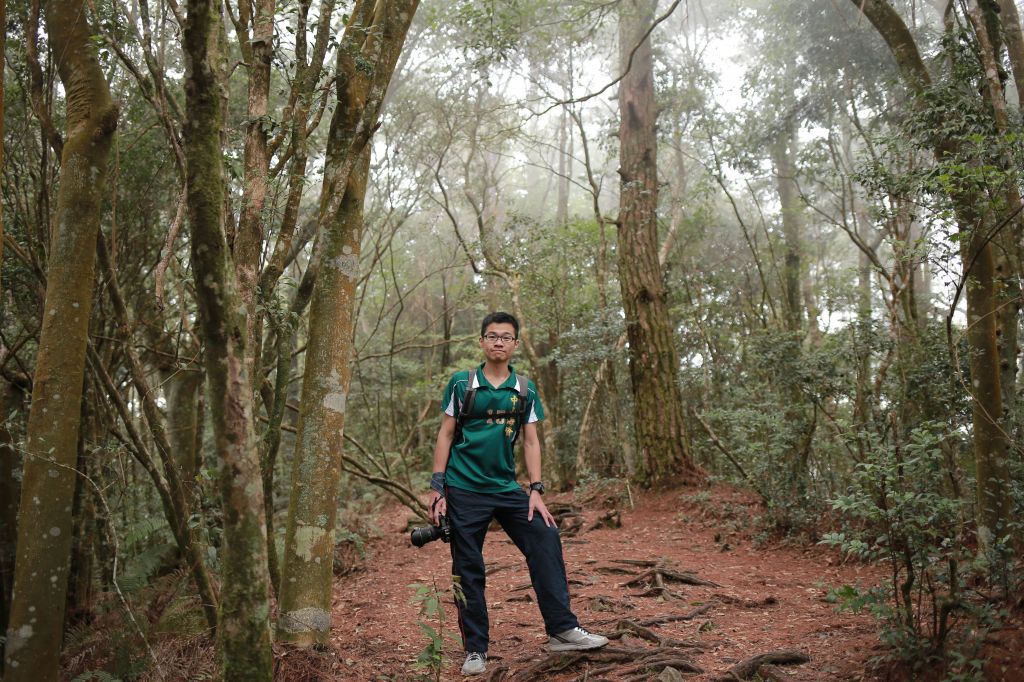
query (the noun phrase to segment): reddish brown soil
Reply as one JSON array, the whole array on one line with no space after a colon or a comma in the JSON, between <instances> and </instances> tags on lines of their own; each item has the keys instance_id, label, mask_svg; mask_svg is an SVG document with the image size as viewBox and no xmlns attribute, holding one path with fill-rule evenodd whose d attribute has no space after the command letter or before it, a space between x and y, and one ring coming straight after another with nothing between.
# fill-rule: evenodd
<instances>
[{"instance_id":1,"label":"reddish brown soil","mask_svg":"<svg viewBox=\"0 0 1024 682\"><path fill-rule=\"evenodd\" d=\"M691 611L710 602L712 608L696 619L651 627L658 635L699 644L699 651L684 648L679 652L706 672L686 679L714 680L743 658L778 649L795 649L811 657L808 663L784 668L793 680L872 680L868 659L881 653L871 617L840 612L825 599L828 588L845 584L873 585L885 578L880 568L840 562L832 552L777 543L755 544L757 506L741 493L718 487L711 492L685 491L643 496L623 511L621 529L596 529L563 539L574 609L585 628L608 633L622 617L638 621ZM417 607L411 603L411 583L434 583L442 589L451 584L449 547L438 541L418 550L409 544L407 531L408 510L395 508L380 517L381 538L370 546L364 569L335 582L333 661L320 661L332 671L324 680L412 680L422 673L413 666L427 639L417 625ZM531 590L521 588L529 582L524 560L502 531L491 530L484 551L489 570L487 592L491 622L489 668L507 665L513 674L546 656L546 637ZM604 571L616 567L638 572L642 569L614 563L619 559L662 560L679 572L690 571L722 587L666 584L680 598L638 597L646 588L625 586L632 576ZM461 648L448 642L442 680L460 680ZM584 663L568 671L542 676L547 680L586 679L588 665L596 668L604 664ZM604 511L597 504L583 510L588 525ZM654 646L638 638L626 638L613 646ZM449 603L445 628L457 630L454 608ZM621 679L614 671L598 676L607 680Z\"/></svg>"}]
</instances>

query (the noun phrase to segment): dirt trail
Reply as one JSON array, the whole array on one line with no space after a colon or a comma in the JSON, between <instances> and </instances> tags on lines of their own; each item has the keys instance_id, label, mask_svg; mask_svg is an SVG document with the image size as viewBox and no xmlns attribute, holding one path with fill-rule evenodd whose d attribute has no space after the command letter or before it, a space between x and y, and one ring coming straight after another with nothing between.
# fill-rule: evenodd
<instances>
[{"instance_id":1,"label":"dirt trail","mask_svg":"<svg viewBox=\"0 0 1024 682\"><path fill-rule=\"evenodd\" d=\"M583 509L582 518L569 515L562 527L583 520L583 532L563 539L574 610L585 628L611 635L625 619L637 625L667 617L693 616L634 629L611 644L604 658L631 658L620 662L592 658L559 672L542 669L547 660L546 639L522 557L500 529L490 531L484 551L489 570L487 591L491 624L489 671L502 667L509 669L504 679L587 680L654 679L658 676L638 667L638 662L659 660L651 652L660 645L661 659L692 663L705 672L685 675L688 680L716 680L743 659L778 649L795 650L810 658L806 664L780 666L779 680L863 680L866 660L879 652L871 618L839 612L825 599L828 588L845 584L874 585L884 577L878 568L853 564L837 565L834 553L774 544L754 546L752 517L759 513L749 497L723 487L707 492L691 490L639 497L634 508L621 510L622 528L585 530L608 509L599 503ZM329 680L416 680L413 662L428 641L417 625L417 607L410 602L413 582L449 585L450 559L447 546L438 541L418 550L410 546L405 528L409 511L396 507L380 518L382 537L371 545L364 569L336 581L334 612L335 658ZM458 681L462 652L451 642L444 647L448 661L441 679ZM454 608L449 605L445 627L457 631ZM689 575L720 586L685 584ZM624 563L620 560L657 562L656 567ZM569 502L565 495L548 501Z\"/></svg>"}]
</instances>

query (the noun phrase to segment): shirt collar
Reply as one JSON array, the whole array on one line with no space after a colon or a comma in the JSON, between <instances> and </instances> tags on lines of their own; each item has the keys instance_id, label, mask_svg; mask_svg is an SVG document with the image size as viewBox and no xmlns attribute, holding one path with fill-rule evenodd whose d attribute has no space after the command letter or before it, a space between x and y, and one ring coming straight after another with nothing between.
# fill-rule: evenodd
<instances>
[{"instance_id":1,"label":"shirt collar","mask_svg":"<svg viewBox=\"0 0 1024 682\"><path fill-rule=\"evenodd\" d=\"M473 374L470 386L470 389L481 388L492 388L483 376L483 368L486 363L481 363ZM511 363L509 365L510 375L496 390L510 388L518 392L520 391L519 379L514 367Z\"/></svg>"}]
</instances>

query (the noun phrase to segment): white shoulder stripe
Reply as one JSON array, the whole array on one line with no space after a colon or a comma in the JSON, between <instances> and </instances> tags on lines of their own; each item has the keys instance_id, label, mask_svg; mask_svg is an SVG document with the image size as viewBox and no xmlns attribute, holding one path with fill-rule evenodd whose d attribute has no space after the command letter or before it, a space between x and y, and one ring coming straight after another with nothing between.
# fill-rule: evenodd
<instances>
[{"instance_id":1,"label":"white shoulder stripe","mask_svg":"<svg viewBox=\"0 0 1024 682\"><path fill-rule=\"evenodd\" d=\"M453 389L448 403L443 410L445 414L452 417L456 416L456 387L461 383L467 382L467 380L457 380L453 386Z\"/></svg>"}]
</instances>

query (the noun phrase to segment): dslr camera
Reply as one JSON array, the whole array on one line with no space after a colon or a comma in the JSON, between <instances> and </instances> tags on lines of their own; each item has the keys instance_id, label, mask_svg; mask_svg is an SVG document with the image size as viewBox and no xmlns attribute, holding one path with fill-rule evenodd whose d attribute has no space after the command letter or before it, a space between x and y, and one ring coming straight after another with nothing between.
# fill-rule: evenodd
<instances>
[{"instance_id":1,"label":"dslr camera","mask_svg":"<svg viewBox=\"0 0 1024 682\"><path fill-rule=\"evenodd\" d=\"M414 528L411 532L411 541L414 546L421 547L430 542L440 539L449 544L451 535L450 526L447 517L442 514L438 516L439 524Z\"/></svg>"}]
</instances>

